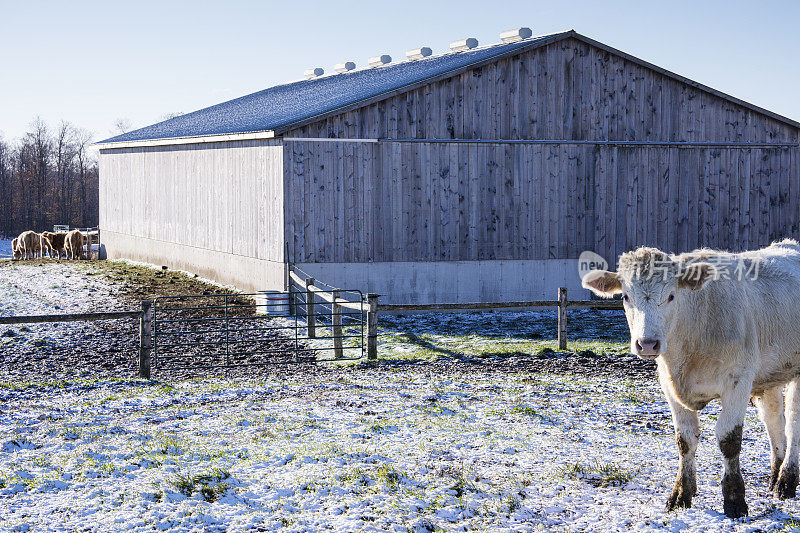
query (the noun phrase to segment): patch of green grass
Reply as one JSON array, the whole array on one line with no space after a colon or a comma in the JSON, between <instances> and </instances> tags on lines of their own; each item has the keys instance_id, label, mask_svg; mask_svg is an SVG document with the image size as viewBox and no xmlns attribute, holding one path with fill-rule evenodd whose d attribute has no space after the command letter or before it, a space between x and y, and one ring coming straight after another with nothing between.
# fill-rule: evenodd
<instances>
[{"instance_id":1,"label":"patch of green grass","mask_svg":"<svg viewBox=\"0 0 800 533\"><path fill-rule=\"evenodd\" d=\"M383 327L379 332L379 358L401 361L406 360L431 360L470 357L503 357L535 355L539 356L564 352L557 349L557 339L535 339L515 337L501 337L472 334L456 335L442 335L427 333L415 333ZM575 340L569 342L566 353L592 352L599 355L610 356L629 353L628 339L614 339L612 340Z\"/></svg>"},{"instance_id":2,"label":"patch of green grass","mask_svg":"<svg viewBox=\"0 0 800 533\"><path fill-rule=\"evenodd\" d=\"M359 467L352 469L345 472L340 475L339 478L342 483L356 483L362 486L367 486L370 484L371 480L363 468Z\"/></svg>"},{"instance_id":3,"label":"patch of green grass","mask_svg":"<svg viewBox=\"0 0 800 533\"><path fill-rule=\"evenodd\" d=\"M397 489L402 478L403 477L408 477L390 465L384 464L379 467L376 472L376 477L386 483L391 489Z\"/></svg>"},{"instance_id":4,"label":"patch of green grass","mask_svg":"<svg viewBox=\"0 0 800 533\"><path fill-rule=\"evenodd\" d=\"M512 514L521 507L522 501L522 497L518 494L510 494L506 499L506 505L508 509L508 514Z\"/></svg>"},{"instance_id":5,"label":"patch of green grass","mask_svg":"<svg viewBox=\"0 0 800 533\"><path fill-rule=\"evenodd\" d=\"M637 473L625 469L616 463L601 463L596 459L594 462L587 465L577 462L566 465L559 470L560 477L564 478L582 480L596 487L622 486L629 482Z\"/></svg>"},{"instance_id":6,"label":"patch of green grass","mask_svg":"<svg viewBox=\"0 0 800 533\"><path fill-rule=\"evenodd\" d=\"M230 473L226 470L216 468L207 472L191 476L179 474L177 477L170 481L170 484L187 497L190 497L199 492L203 499L207 502L211 503L216 501L230 488L230 484L225 481L231 478Z\"/></svg>"},{"instance_id":7,"label":"patch of green grass","mask_svg":"<svg viewBox=\"0 0 800 533\"><path fill-rule=\"evenodd\" d=\"M62 390L71 387L80 387L91 388L102 383L127 383L136 385L138 380L126 378L113 378L100 380L99 378L76 378L78 379L60 380L51 380L47 381L35 380L0 381L0 389L4 389L16 391L21 391L29 389L43 389Z\"/></svg>"},{"instance_id":8,"label":"patch of green grass","mask_svg":"<svg viewBox=\"0 0 800 533\"><path fill-rule=\"evenodd\" d=\"M643 401L635 391L625 391L620 394L620 399L626 402L632 403L636 404L643 403Z\"/></svg>"},{"instance_id":9,"label":"patch of green grass","mask_svg":"<svg viewBox=\"0 0 800 533\"><path fill-rule=\"evenodd\" d=\"M106 477L107 477L113 474L117 469L117 467L112 463L105 463L101 466L100 470L101 476Z\"/></svg>"},{"instance_id":10,"label":"patch of green grass","mask_svg":"<svg viewBox=\"0 0 800 533\"><path fill-rule=\"evenodd\" d=\"M153 392L159 395L173 395L176 391L175 387L169 384L161 384L155 388Z\"/></svg>"},{"instance_id":11,"label":"patch of green grass","mask_svg":"<svg viewBox=\"0 0 800 533\"><path fill-rule=\"evenodd\" d=\"M783 529L780 531L787 532L800 532L800 519L792 517L783 523Z\"/></svg>"},{"instance_id":12,"label":"patch of green grass","mask_svg":"<svg viewBox=\"0 0 800 533\"><path fill-rule=\"evenodd\" d=\"M454 485L448 488L448 490L453 490L456 497L461 498L470 486L462 474L460 476L456 478Z\"/></svg>"},{"instance_id":13,"label":"patch of green grass","mask_svg":"<svg viewBox=\"0 0 800 533\"><path fill-rule=\"evenodd\" d=\"M532 416L536 416L537 414L536 410L530 406L520 405L516 405L511 408L510 412L513 414L520 414Z\"/></svg>"},{"instance_id":14,"label":"patch of green grass","mask_svg":"<svg viewBox=\"0 0 800 533\"><path fill-rule=\"evenodd\" d=\"M165 455L179 455L183 453L185 447L177 438L173 437L167 437L160 441L155 451L156 452Z\"/></svg>"}]
</instances>

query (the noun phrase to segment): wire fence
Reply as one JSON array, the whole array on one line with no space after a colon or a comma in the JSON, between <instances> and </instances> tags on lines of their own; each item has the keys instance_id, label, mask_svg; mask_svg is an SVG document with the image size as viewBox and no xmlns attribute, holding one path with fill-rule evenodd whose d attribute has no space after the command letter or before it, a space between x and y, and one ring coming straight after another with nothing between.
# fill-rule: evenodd
<instances>
[{"instance_id":1,"label":"wire fence","mask_svg":"<svg viewBox=\"0 0 800 533\"><path fill-rule=\"evenodd\" d=\"M363 308L364 298L358 290L340 291L352 296L347 309L335 300L328 305L309 303L306 291L291 291L283 294L267 293L192 295L158 297L153 301L151 322L152 352L149 365L158 370L172 370L226 368L269 365L281 363L354 360L362 358L365 350L364 313ZM312 312L308 313L291 312L299 305Z\"/></svg>"}]
</instances>

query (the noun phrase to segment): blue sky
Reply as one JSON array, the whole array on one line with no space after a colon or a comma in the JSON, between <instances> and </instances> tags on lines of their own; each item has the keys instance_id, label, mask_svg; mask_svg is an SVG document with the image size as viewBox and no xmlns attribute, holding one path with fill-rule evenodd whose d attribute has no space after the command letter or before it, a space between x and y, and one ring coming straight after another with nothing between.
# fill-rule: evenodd
<instances>
[{"instance_id":1,"label":"blue sky","mask_svg":"<svg viewBox=\"0 0 800 533\"><path fill-rule=\"evenodd\" d=\"M387 52L395 59L404 58L405 50L426 45L442 53L453 39L476 36L482 45L498 42L501 30L529 25L537 35L571 29L695 80L800 121L800 2L792 0L751 2L737 1L606 2L598 1L433 1L404 0L399 2L318 1L155 1L121 2L0 0L0 133L7 141L20 137L37 114L52 125L63 119L94 132L96 141L112 135L115 121L124 117L136 128L156 122L168 113L187 112L301 77L304 69L318 65L330 72L335 63L350 59L363 66L369 56Z\"/></svg>"}]
</instances>

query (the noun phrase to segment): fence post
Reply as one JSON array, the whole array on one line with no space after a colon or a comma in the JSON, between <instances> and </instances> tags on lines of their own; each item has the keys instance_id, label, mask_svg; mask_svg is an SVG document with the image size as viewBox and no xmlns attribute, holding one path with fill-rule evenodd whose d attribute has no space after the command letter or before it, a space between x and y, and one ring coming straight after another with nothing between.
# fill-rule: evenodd
<instances>
[{"instance_id":1,"label":"fence post","mask_svg":"<svg viewBox=\"0 0 800 533\"><path fill-rule=\"evenodd\" d=\"M340 290L332 290L331 292L333 301L331 307L332 317L332 333L334 344L334 356L337 360L343 358L342 308L337 302L340 297Z\"/></svg>"},{"instance_id":2,"label":"fence post","mask_svg":"<svg viewBox=\"0 0 800 533\"><path fill-rule=\"evenodd\" d=\"M567 350L567 287L559 287L558 292L558 350Z\"/></svg>"},{"instance_id":3,"label":"fence post","mask_svg":"<svg viewBox=\"0 0 800 533\"><path fill-rule=\"evenodd\" d=\"M306 314L308 338L316 338L315 325L314 294L310 287L312 287L314 283L314 278L305 278L306 292Z\"/></svg>"},{"instance_id":4,"label":"fence post","mask_svg":"<svg viewBox=\"0 0 800 533\"><path fill-rule=\"evenodd\" d=\"M288 299L289 309L289 316L297 317L296 302L292 288L293 283L291 277L287 273L286 290ZM291 269L289 268L288 272L291 272Z\"/></svg>"},{"instance_id":5,"label":"fence post","mask_svg":"<svg viewBox=\"0 0 800 533\"><path fill-rule=\"evenodd\" d=\"M151 375L151 358L152 336L152 301L148 300L141 300L142 312L140 318L140 342L139 365L139 376L146 379L150 379Z\"/></svg>"},{"instance_id":6,"label":"fence post","mask_svg":"<svg viewBox=\"0 0 800 533\"><path fill-rule=\"evenodd\" d=\"M377 360L377 355L378 320L378 299L379 295L374 293L368 293L367 296L368 307L367 314L367 356L368 360Z\"/></svg>"}]
</instances>

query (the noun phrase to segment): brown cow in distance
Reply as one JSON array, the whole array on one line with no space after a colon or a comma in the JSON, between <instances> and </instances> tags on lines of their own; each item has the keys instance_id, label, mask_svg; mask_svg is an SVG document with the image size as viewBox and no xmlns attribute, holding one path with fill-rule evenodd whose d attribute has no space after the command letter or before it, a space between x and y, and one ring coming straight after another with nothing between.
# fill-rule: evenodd
<instances>
[{"instance_id":1,"label":"brown cow in distance","mask_svg":"<svg viewBox=\"0 0 800 533\"><path fill-rule=\"evenodd\" d=\"M49 245L46 251L47 251L50 257L54 257L61 258L62 252L66 256L65 246L67 233L63 232L42 232L43 244L46 237Z\"/></svg>"},{"instance_id":2,"label":"brown cow in distance","mask_svg":"<svg viewBox=\"0 0 800 533\"><path fill-rule=\"evenodd\" d=\"M73 230L66 234L65 243L66 254L68 259L83 259L83 248L85 244L85 236L78 230Z\"/></svg>"}]
</instances>

